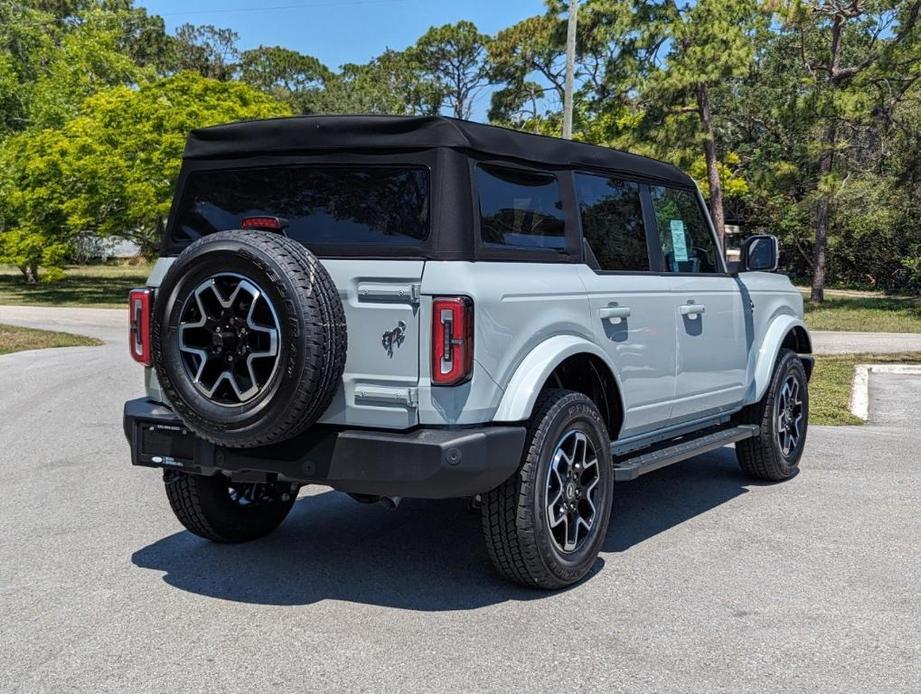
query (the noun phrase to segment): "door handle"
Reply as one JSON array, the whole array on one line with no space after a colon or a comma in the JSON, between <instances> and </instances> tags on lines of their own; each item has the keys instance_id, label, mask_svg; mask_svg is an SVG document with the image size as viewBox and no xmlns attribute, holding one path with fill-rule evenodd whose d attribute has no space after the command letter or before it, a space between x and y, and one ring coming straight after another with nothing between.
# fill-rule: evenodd
<instances>
[{"instance_id":1,"label":"door handle","mask_svg":"<svg viewBox=\"0 0 921 694\"><path fill-rule=\"evenodd\" d=\"M599 314L601 318L610 320L615 323L621 319L625 319L631 315L631 309L628 307L615 306L613 307L606 307L599 309Z\"/></svg>"},{"instance_id":2,"label":"door handle","mask_svg":"<svg viewBox=\"0 0 921 694\"><path fill-rule=\"evenodd\" d=\"M679 310L681 315L687 316L692 319L694 319L699 315L704 313L706 309L704 305L690 303L680 306Z\"/></svg>"}]
</instances>

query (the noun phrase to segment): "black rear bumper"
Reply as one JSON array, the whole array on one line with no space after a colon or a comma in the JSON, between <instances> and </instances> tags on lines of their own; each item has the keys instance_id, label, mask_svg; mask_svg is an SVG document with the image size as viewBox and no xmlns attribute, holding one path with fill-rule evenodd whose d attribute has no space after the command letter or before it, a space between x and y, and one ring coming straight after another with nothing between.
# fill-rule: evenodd
<instances>
[{"instance_id":1,"label":"black rear bumper","mask_svg":"<svg viewBox=\"0 0 921 694\"><path fill-rule=\"evenodd\" d=\"M131 448L132 464L209 475L222 472L242 481L283 481L323 484L345 492L370 495L442 498L470 496L492 490L516 471L521 457L526 431L523 426L479 426L472 428L421 428L406 432L315 427L288 441L260 448L238 449L220 447L203 440L188 431L172 411L164 405L143 398L126 402L124 410L124 430Z\"/></svg>"}]
</instances>

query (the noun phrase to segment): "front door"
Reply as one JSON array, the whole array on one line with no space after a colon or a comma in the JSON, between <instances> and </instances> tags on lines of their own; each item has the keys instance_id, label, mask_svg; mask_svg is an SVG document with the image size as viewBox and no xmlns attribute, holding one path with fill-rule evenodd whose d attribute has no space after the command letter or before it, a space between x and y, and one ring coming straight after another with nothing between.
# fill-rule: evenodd
<instances>
[{"instance_id":1,"label":"front door","mask_svg":"<svg viewBox=\"0 0 921 694\"><path fill-rule=\"evenodd\" d=\"M744 397L747 357L745 308L738 280L726 273L720 250L697 192L651 185L650 191L670 290L672 318L675 322L677 338L676 398L672 414L676 421L696 419L736 409Z\"/></svg>"}]
</instances>

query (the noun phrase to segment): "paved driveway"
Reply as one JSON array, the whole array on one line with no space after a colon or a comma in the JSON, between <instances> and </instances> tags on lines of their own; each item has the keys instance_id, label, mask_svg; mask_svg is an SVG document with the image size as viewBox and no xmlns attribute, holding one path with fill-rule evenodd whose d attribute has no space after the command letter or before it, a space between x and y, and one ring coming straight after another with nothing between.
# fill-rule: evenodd
<instances>
[{"instance_id":1,"label":"paved driveway","mask_svg":"<svg viewBox=\"0 0 921 694\"><path fill-rule=\"evenodd\" d=\"M740 475L727 449L643 477L617 489L614 523L593 576L572 590L551 594L518 589L493 577L481 543L478 518L460 502L406 502L397 512L357 504L341 494L307 489L287 522L269 538L242 546L211 546L183 531L170 512L156 471L130 468L120 422L120 403L141 390L141 372L130 362L117 316L96 333L121 334L113 345L8 355L0 363L0 691L267 691L272 690L511 691L916 691L921 673L921 435L916 427L812 428L801 475L782 485L754 484Z\"/></svg>"}]
</instances>

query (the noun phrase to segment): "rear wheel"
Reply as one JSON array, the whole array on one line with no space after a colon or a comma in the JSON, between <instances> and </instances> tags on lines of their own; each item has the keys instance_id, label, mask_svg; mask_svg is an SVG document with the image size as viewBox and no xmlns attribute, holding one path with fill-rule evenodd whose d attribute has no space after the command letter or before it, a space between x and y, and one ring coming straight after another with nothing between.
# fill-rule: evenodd
<instances>
[{"instance_id":1,"label":"rear wheel","mask_svg":"<svg viewBox=\"0 0 921 694\"><path fill-rule=\"evenodd\" d=\"M169 502L176 516L186 529L199 536L212 541L224 543L234 543L252 540L269 534L284 520L294 503L297 491L289 484L234 483L223 475L205 476L167 470L164 474L165 488Z\"/></svg>"},{"instance_id":2,"label":"rear wheel","mask_svg":"<svg viewBox=\"0 0 921 694\"><path fill-rule=\"evenodd\" d=\"M564 390L549 390L538 399L530 422L522 462L518 472L499 487L484 496L482 507L482 525L490 558L501 575L515 582L547 589L561 588L581 580L594 565L609 524L613 486L613 473L608 432L594 403L583 394Z\"/></svg>"},{"instance_id":3,"label":"rear wheel","mask_svg":"<svg viewBox=\"0 0 921 694\"><path fill-rule=\"evenodd\" d=\"M763 399L743 412L744 421L761 426L759 436L741 441L736 444L736 455L741 468L746 474L755 478L770 481L783 481L795 475L804 449L808 425L809 400L806 372L796 353L788 349L783 349L778 357L771 383Z\"/></svg>"}]
</instances>

